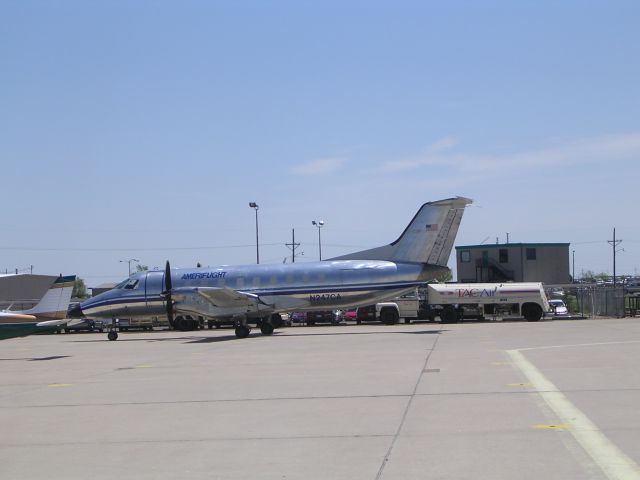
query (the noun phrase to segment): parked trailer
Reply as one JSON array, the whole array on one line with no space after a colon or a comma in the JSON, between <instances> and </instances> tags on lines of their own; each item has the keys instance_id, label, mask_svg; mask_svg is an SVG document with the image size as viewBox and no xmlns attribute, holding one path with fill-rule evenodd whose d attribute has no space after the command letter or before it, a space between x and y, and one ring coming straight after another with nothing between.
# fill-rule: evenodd
<instances>
[{"instance_id":1,"label":"parked trailer","mask_svg":"<svg viewBox=\"0 0 640 480\"><path fill-rule=\"evenodd\" d=\"M477 316L482 319L486 316L511 315L521 315L528 321L539 321L545 313L551 310L542 285L538 282L521 282L519 283L485 283L463 284L428 284L427 289L427 295L432 319L437 314L440 318L442 323L456 323L461 317L464 310L470 308L475 310Z\"/></svg>"}]
</instances>

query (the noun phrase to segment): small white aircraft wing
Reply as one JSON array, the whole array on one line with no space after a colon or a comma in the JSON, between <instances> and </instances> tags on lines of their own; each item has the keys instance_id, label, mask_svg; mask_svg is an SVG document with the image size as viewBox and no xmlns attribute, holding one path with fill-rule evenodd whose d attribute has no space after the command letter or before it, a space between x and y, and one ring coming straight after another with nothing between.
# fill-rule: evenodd
<instances>
[{"instance_id":1,"label":"small white aircraft wing","mask_svg":"<svg viewBox=\"0 0 640 480\"><path fill-rule=\"evenodd\" d=\"M172 296L178 300L184 295L183 301L189 295L196 294L214 306L221 308L227 308L251 306L260 303L265 304L261 300L258 295L235 290L225 287L195 287L193 288L179 288L172 291Z\"/></svg>"},{"instance_id":2,"label":"small white aircraft wing","mask_svg":"<svg viewBox=\"0 0 640 480\"><path fill-rule=\"evenodd\" d=\"M68 319L59 319L55 320L52 320L39 322L35 325L38 327L48 327L59 326L65 324L70 320Z\"/></svg>"}]
</instances>

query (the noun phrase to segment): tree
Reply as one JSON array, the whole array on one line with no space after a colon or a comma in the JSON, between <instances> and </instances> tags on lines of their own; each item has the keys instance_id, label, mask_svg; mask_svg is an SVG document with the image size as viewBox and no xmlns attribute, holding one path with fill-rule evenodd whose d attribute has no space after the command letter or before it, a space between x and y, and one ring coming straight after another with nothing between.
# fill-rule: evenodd
<instances>
[{"instance_id":1,"label":"tree","mask_svg":"<svg viewBox=\"0 0 640 480\"><path fill-rule=\"evenodd\" d=\"M137 264L136 267L136 273L148 271L149 270L148 266L140 264Z\"/></svg>"},{"instance_id":2,"label":"tree","mask_svg":"<svg viewBox=\"0 0 640 480\"><path fill-rule=\"evenodd\" d=\"M86 286L84 280L78 277L77 277L74 283L74 287L72 293L72 298L86 298L87 296L87 291Z\"/></svg>"},{"instance_id":3,"label":"tree","mask_svg":"<svg viewBox=\"0 0 640 480\"><path fill-rule=\"evenodd\" d=\"M583 269L582 274L582 280L585 281L592 283L595 282L595 274L592 270L588 270L584 271Z\"/></svg>"},{"instance_id":4,"label":"tree","mask_svg":"<svg viewBox=\"0 0 640 480\"><path fill-rule=\"evenodd\" d=\"M434 280L443 283L451 281L453 279L452 275L451 270L447 270L446 272L441 273L436 276Z\"/></svg>"}]
</instances>

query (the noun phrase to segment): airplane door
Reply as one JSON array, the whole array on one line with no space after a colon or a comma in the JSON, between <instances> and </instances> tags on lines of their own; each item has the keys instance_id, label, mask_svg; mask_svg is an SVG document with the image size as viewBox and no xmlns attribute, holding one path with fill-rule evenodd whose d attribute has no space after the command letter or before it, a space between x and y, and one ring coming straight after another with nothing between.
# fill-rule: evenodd
<instances>
[{"instance_id":1,"label":"airplane door","mask_svg":"<svg viewBox=\"0 0 640 480\"><path fill-rule=\"evenodd\" d=\"M145 303L148 311L153 307L157 307L161 304L157 303L163 300L160 294L163 290L164 281L164 272L160 271L147 272L145 283Z\"/></svg>"}]
</instances>

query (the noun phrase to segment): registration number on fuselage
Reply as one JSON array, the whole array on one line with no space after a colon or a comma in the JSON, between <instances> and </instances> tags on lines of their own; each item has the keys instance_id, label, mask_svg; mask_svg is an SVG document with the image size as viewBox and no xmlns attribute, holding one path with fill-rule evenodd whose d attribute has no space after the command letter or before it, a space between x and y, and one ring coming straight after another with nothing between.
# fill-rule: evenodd
<instances>
[{"instance_id":1,"label":"registration number on fuselage","mask_svg":"<svg viewBox=\"0 0 640 480\"><path fill-rule=\"evenodd\" d=\"M325 294L313 294L309 295L309 301L312 303L328 303L336 301L341 301L342 297L340 293L329 293Z\"/></svg>"}]
</instances>

